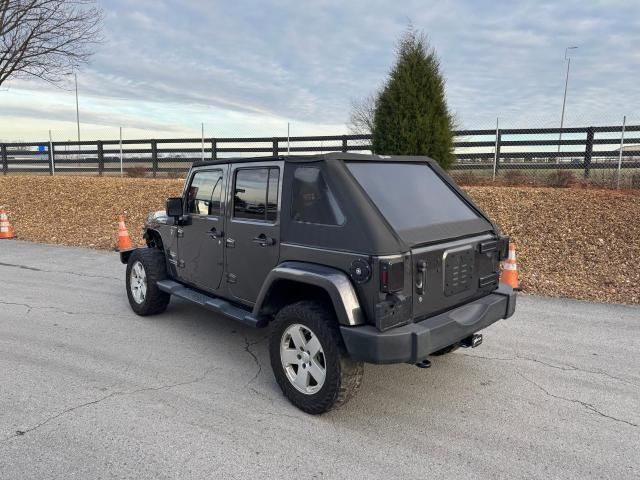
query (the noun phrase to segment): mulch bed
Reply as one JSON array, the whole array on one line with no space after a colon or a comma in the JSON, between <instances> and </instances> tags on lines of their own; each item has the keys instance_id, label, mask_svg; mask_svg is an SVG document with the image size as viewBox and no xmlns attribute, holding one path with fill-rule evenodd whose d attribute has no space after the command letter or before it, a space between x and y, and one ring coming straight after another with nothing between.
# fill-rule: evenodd
<instances>
[{"instance_id":1,"label":"mulch bed","mask_svg":"<svg viewBox=\"0 0 640 480\"><path fill-rule=\"evenodd\" d=\"M518 265L523 291L534 294L617 303L640 304L640 192L584 189L566 189L482 186L465 189L497 223L505 234L511 235L517 244ZM141 231L147 212L163 209L166 197L180 195L183 180L164 179L59 176L0 176L0 204L7 207L14 230L20 239L48 243L114 250L117 239L117 216L125 214L128 228L134 243L142 245Z\"/></svg>"}]
</instances>

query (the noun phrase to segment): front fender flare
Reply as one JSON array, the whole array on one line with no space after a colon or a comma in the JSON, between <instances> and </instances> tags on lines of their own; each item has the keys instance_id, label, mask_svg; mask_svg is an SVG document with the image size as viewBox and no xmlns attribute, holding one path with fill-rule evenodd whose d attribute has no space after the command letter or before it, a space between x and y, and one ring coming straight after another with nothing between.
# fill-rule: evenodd
<instances>
[{"instance_id":1,"label":"front fender flare","mask_svg":"<svg viewBox=\"0 0 640 480\"><path fill-rule=\"evenodd\" d=\"M365 324L366 322L354 288L348 276L342 271L329 267L301 262L284 262L271 270L262 287L254 307L253 315L258 316L265 301L273 285L279 280L288 280L320 287L327 292L331 300L337 316L338 321L341 325L352 326Z\"/></svg>"}]
</instances>

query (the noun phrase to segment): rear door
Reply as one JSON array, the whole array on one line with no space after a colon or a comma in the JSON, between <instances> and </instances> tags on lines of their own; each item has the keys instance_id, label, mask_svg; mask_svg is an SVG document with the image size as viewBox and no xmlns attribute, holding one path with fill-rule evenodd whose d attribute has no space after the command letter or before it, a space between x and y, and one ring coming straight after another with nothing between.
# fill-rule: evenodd
<instances>
[{"instance_id":1,"label":"rear door","mask_svg":"<svg viewBox=\"0 0 640 480\"><path fill-rule=\"evenodd\" d=\"M496 233L492 225L469 199L465 198L444 175L439 173L426 162L387 163L383 162L355 163L347 163L350 171L366 192L380 212L411 251L412 256L413 296L413 312L416 320L428 317L489 293L498 286L498 263L499 251Z\"/></svg>"},{"instance_id":2,"label":"rear door","mask_svg":"<svg viewBox=\"0 0 640 480\"><path fill-rule=\"evenodd\" d=\"M279 213L281 181L283 162L259 162L233 165L231 175L231 203L228 220L228 234L226 240L226 254L227 286L229 295L242 303L253 304L267 275L278 262L279 254L280 230Z\"/></svg>"},{"instance_id":3,"label":"rear door","mask_svg":"<svg viewBox=\"0 0 640 480\"><path fill-rule=\"evenodd\" d=\"M220 285L224 269L224 257L225 195L228 166L223 165L195 171L190 178L185 194L185 225L178 227L178 252L179 256L178 273L181 280L207 291L216 291Z\"/></svg>"},{"instance_id":4,"label":"rear door","mask_svg":"<svg viewBox=\"0 0 640 480\"><path fill-rule=\"evenodd\" d=\"M414 281L413 310L416 321L449 309L463 303L485 295L496 289L498 285L499 252L498 243L492 233L471 238L452 241L412 249L412 257Z\"/></svg>"}]
</instances>

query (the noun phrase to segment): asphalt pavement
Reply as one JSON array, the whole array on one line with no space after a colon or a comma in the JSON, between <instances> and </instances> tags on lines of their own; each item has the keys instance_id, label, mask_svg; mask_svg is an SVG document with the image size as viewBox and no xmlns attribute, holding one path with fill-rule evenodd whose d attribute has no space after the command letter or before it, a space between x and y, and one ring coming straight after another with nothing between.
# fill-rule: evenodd
<instances>
[{"instance_id":1,"label":"asphalt pavement","mask_svg":"<svg viewBox=\"0 0 640 480\"><path fill-rule=\"evenodd\" d=\"M485 329L482 346L433 359L433 368L426 370L409 365L365 366L364 384L357 397L341 409L322 416L308 416L288 403L276 385L268 360L265 330L254 330L175 299L162 316L139 318L129 308L124 287L124 269L116 253L0 240L0 479L19 479L338 478L604 478L640 478L640 308L520 295L516 316Z\"/></svg>"}]
</instances>

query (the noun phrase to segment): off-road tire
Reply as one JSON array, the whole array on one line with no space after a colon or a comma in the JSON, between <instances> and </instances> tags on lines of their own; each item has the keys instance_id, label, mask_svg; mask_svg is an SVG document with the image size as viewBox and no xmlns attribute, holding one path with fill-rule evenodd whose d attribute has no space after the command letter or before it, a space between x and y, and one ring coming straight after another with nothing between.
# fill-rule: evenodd
<instances>
[{"instance_id":1,"label":"off-road tire","mask_svg":"<svg viewBox=\"0 0 640 480\"><path fill-rule=\"evenodd\" d=\"M146 316L158 314L165 311L170 301L170 294L162 291L157 287L157 282L167 278L165 256L160 250L149 248L139 248L132 252L127 262L126 277L125 285L130 305L133 311L140 316ZM131 280L131 272L133 265L138 261L141 263L146 273L146 281L147 287L145 299L142 303L137 303L133 297L130 284Z\"/></svg>"},{"instance_id":2,"label":"off-road tire","mask_svg":"<svg viewBox=\"0 0 640 480\"><path fill-rule=\"evenodd\" d=\"M363 375L363 363L350 358L345 348L339 329L337 320L334 313L320 302L305 300L286 306L279 311L271 325L271 333L269 346L271 366L276 380L284 394L292 404L309 414L322 414L334 408L339 408L355 395L361 384ZM323 349L326 367L326 376L323 386L316 394L306 394L299 391L291 384L282 365L280 354L280 346L284 332L291 324L300 324L309 328L318 338Z\"/></svg>"},{"instance_id":3,"label":"off-road tire","mask_svg":"<svg viewBox=\"0 0 640 480\"><path fill-rule=\"evenodd\" d=\"M460 344L459 343L455 343L455 344L450 345L430 354L433 356L440 356L448 354L453 352L459 349L460 348Z\"/></svg>"}]
</instances>

